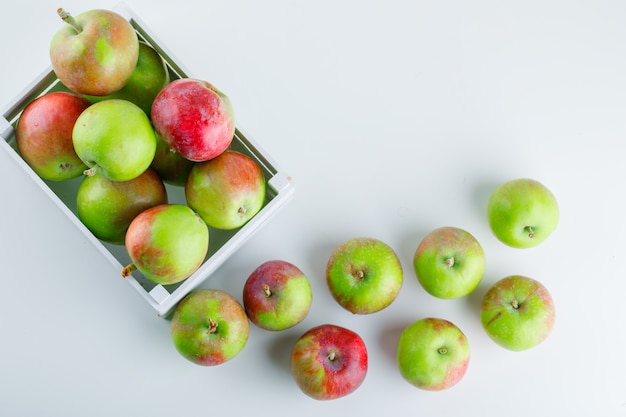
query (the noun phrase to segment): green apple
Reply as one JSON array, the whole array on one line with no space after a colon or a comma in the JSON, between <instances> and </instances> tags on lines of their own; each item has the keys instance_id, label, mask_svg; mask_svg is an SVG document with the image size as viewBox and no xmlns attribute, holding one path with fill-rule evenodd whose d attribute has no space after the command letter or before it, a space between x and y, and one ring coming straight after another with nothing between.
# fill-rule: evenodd
<instances>
[{"instance_id":1,"label":"green apple","mask_svg":"<svg viewBox=\"0 0 626 417\"><path fill-rule=\"evenodd\" d=\"M146 278L158 284L168 285L180 282L187 278L197 270L204 260L208 250L209 242L209 232L207 226L197 214L186 205L178 204L163 204L146 209L135 217L129 226L125 238L125 244L131 263L124 267L122 271L122 276L127 277L135 270L139 270Z\"/></svg>"},{"instance_id":2,"label":"green apple","mask_svg":"<svg viewBox=\"0 0 626 417\"><path fill-rule=\"evenodd\" d=\"M331 294L336 301L345 309L355 314L369 314L382 310L391 304L396 298L401 288L403 280L403 272L401 263L397 255L391 247L378 239L363 237L356 237L348 240L339 245L333 252L328 261L326 269L326 281Z\"/></svg>"},{"instance_id":3,"label":"green apple","mask_svg":"<svg viewBox=\"0 0 626 417\"><path fill-rule=\"evenodd\" d=\"M476 238L465 230L455 227L441 227L432 231L424 237L418 246L414 254L413 263L418 280L426 291L433 296L444 299L451 299L464 297L474 291L483 278L486 264L485 255L482 247Z\"/></svg>"},{"instance_id":4,"label":"green apple","mask_svg":"<svg viewBox=\"0 0 626 417\"><path fill-rule=\"evenodd\" d=\"M249 322L242 305L231 295L221 290L213 289L196 289L189 293L176 307L170 322L171 336L174 346L183 357L196 364L206 366L214 366L222 364L238 355L247 344L249 333Z\"/></svg>"},{"instance_id":5,"label":"green apple","mask_svg":"<svg viewBox=\"0 0 626 417\"><path fill-rule=\"evenodd\" d=\"M185 193L187 204L199 214L209 227L224 230L232 230L242 226L261 210L265 201L266 187L264 175L259 165L250 156L231 150L227 150L218 156L207 161L195 163L188 176L185 187Z\"/></svg>"},{"instance_id":6,"label":"green apple","mask_svg":"<svg viewBox=\"0 0 626 417\"><path fill-rule=\"evenodd\" d=\"M28 104L20 116L15 131L16 143L19 154L35 172L42 178L54 181L60 181L79 177L87 167L75 152L72 140L72 132L77 119L91 103L81 96L69 92L57 91L42 95Z\"/></svg>"},{"instance_id":7,"label":"green apple","mask_svg":"<svg viewBox=\"0 0 626 417\"><path fill-rule=\"evenodd\" d=\"M185 158L168 144L159 134L155 132L157 137L157 145L155 155L151 167L157 172L164 182L174 185L184 187L190 172L195 163Z\"/></svg>"},{"instance_id":8,"label":"green apple","mask_svg":"<svg viewBox=\"0 0 626 417\"><path fill-rule=\"evenodd\" d=\"M520 275L511 275L498 281L488 290L483 299L480 316L482 324L487 333L496 343L505 348L514 351L522 351L533 347L541 343L548 337L552 330L555 318L555 309L553 300L549 292L543 284L531 278Z\"/></svg>"},{"instance_id":9,"label":"green apple","mask_svg":"<svg viewBox=\"0 0 626 417\"><path fill-rule=\"evenodd\" d=\"M490 227L496 237L502 242L509 246L516 248L527 248L537 246L547 238L556 229L559 218L559 210L556 198L546 186L535 180L527 178L520 178L505 182L496 188L491 195L488 204L487 215Z\"/></svg>"},{"instance_id":10,"label":"green apple","mask_svg":"<svg viewBox=\"0 0 626 417\"><path fill-rule=\"evenodd\" d=\"M458 383L464 376L468 367L470 358L470 348L467 337L455 324L447 320L438 318L425 318L412 323L403 330L398 339L396 355L398 369L402 377L413 386L424 390L437 391L447 389Z\"/></svg>"},{"instance_id":11,"label":"green apple","mask_svg":"<svg viewBox=\"0 0 626 417\"><path fill-rule=\"evenodd\" d=\"M86 96L90 101L95 102L113 98L124 99L132 102L137 105L149 116L153 102L157 94L170 82L170 78L168 70L164 60L154 48L143 41L139 41L139 50L137 64L126 84L119 90L109 95L103 96Z\"/></svg>"},{"instance_id":12,"label":"green apple","mask_svg":"<svg viewBox=\"0 0 626 417\"><path fill-rule=\"evenodd\" d=\"M84 176L77 191L77 214L82 223L99 239L109 243L120 245L124 244L126 231L134 218L148 208L167 203L168 199L166 189L163 182L154 170L148 168L144 173L131 180L119 182L110 180L101 175Z\"/></svg>"},{"instance_id":13,"label":"green apple","mask_svg":"<svg viewBox=\"0 0 626 417\"><path fill-rule=\"evenodd\" d=\"M116 99L109 99L91 105L77 118L72 135L74 148L78 156L90 169L84 172L87 176L97 172L114 181L126 181L135 178L144 172L151 164L155 154L157 141L155 133L148 116L136 105L126 100Z\"/></svg>"},{"instance_id":14,"label":"green apple","mask_svg":"<svg viewBox=\"0 0 626 417\"><path fill-rule=\"evenodd\" d=\"M245 282L243 290L243 303L246 313L251 321L260 328L267 330L278 331L290 328L298 324L308 315L312 301L312 292L309 280L302 270L292 263L281 260L271 260L263 263L253 270Z\"/></svg>"},{"instance_id":15,"label":"green apple","mask_svg":"<svg viewBox=\"0 0 626 417\"><path fill-rule=\"evenodd\" d=\"M61 83L76 93L92 95L107 95L119 90L127 83L137 63L139 50L139 42L136 32L128 20L113 11L98 9L89 10L74 17L61 8L56 11L66 24L54 34L51 40L49 53L53 70Z\"/></svg>"}]
</instances>

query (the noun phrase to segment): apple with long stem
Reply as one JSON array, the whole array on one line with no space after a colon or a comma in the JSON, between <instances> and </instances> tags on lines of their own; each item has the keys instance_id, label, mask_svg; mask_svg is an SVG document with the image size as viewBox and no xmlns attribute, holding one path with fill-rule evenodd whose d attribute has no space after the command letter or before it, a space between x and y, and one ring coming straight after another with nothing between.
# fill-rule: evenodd
<instances>
[{"instance_id":1,"label":"apple with long stem","mask_svg":"<svg viewBox=\"0 0 626 417\"><path fill-rule=\"evenodd\" d=\"M129 21L119 14L109 10L95 9L84 12L75 17L60 7L57 12L66 24L55 33L51 40L49 53L53 70L61 83L76 93L100 96L113 93L121 89L128 81L137 64L139 49L139 40L137 34Z\"/></svg>"}]
</instances>

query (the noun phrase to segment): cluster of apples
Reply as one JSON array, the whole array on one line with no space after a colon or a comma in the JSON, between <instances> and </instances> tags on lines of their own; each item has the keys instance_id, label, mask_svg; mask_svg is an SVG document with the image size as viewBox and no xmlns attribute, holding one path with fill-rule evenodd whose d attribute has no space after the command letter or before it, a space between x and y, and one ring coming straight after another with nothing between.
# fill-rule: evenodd
<instances>
[{"instance_id":1,"label":"cluster of apples","mask_svg":"<svg viewBox=\"0 0 626 417\"><path fill-rule=\"evenodd\" d=\"M260 166L249 156L229 149L235 134L235 119L232 105L228 97L208 82L198 79L172 79L164 60L151 45L141 40L129 21L115 11L100 9L89 10L75 17L60 8L57 13L65 23L53 36L50 43L50 61L60 85L27 104L16 125L16 143L18 152L39 176L48 181L63 181L82 177L76 196L77 214L82 223L99 239L110 244L125 245L131 261L121 272L126 277L137 269L147 278L159 284L173 284L188 278L203 262L208 251L210 229L232 230L240 227L260 211L265 201L265 179ZM187 204L169 203L166 183L183 187Z\"/></svg>"},{"instance_id":2,"label":"cluster of apples","mask_svg":"<svg viewBox=\"0 0 626 417\"><path fill-rule=\"evenodd\" d=\"M246 345L250 321L261 329L279 331L293 327L307 317L312 301L311 287L307 276L296 266L283 260L270 260L258 266L244 282L241 305L233 296L216 289L194 290L177 305L171 321L171 333L175 346L184 357L199 365L218 365L236 356ZM351 314L367 315L386 309L397 297L403 284L403 271L400 259L390 246L376 238L359 237L346 240L331 253L326 266L326 283L334 300ZM304 394L318 400L336 399L354 392L365 379L368 367L368 351L363 339L352 330L327 322L309 329L296 340L291 352L291 370L295 381ZM483 327L491 339L504 348L514 351L530 349L544 341L552 331L555 315L554 303L546 287L536 280L523 275L510 275L494 283L484 295L479 316ZM433 391L444 390L458 383L464 376L469 365L470 349L468 338L456 324L440 317L427 317L418 320L403 329L398 338L396 355L398 371L404 379L417 388ZM447 226L434 229L423 238L414 252L413 265L416 277L428 294L441 299L459 299L473 293L483 279L486 263L484 250L476 238L463 228ZM557 228L559 210L556 199L549 189L535 179L521 178L505 182L493 191L488 202L487 217L491 231L500 241L513 248L527 248L539 245Z\"/></svg>"}]
</instances>

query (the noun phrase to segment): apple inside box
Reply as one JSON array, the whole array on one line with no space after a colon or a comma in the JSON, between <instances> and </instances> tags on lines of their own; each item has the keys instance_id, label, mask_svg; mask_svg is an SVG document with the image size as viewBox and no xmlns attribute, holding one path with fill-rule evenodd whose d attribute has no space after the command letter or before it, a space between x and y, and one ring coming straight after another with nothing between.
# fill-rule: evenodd
<instances>
[{"instance_id":1,"label":"apple inside box","mask_svg":"<svg viewBox=\"0 0 626 417\"><path fill-rule=\"evenodd\" d=\"M236 126L234 138L228 149L240 152L250 157L261 167L266 183L266 196L261 210L243 226L233 230L210 229L210 242L208 252L202 265L188 278L176 284L168 285L157 284L143 276L139 271L135 271L125 279L161 317L167 316L181 299L205 280L291 198L294 190L293 181L261 148L255 141ZM124 279L121 273L122 269L131 262L124 245L111 244L98 239L78 218L76 196L82 177L61 181L52 181L41 179L18 153L15 137L15 128L21 114L27 105L39 96L55 91L67 90L49 67L17 97L3 109L0 121L0 147L14 159L27 175L31 177L41 188L114 266L120 273L120 279ZM112 9L127 18L137 32L139 39L147 43L155 49L165 61L172 80L191 77L146 27L131 10L121 4ZM186 204L184 187L165 183L169 203Z\"/></svg>"}]
</instances>

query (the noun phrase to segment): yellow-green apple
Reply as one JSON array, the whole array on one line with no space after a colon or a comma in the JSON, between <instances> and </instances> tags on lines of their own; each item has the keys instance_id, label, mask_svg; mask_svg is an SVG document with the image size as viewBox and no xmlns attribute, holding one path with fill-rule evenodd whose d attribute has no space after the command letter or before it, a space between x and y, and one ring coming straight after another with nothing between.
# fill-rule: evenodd
<instances>
[{"instance_id":1,"label":"yellow-green apple","mask_svg":"<svg viewBox=\"0 0 626 417\"><path fill-rule=\"evenodd\" d=\"M154 48L143 41L139 41L139 50L137 63L129 79L121 89L111 94L104 96L95 96L85 95L91 102L97 102L106 99L116 98L123 99L130 101L137 105L150 117L151 107L155 97L170 81L169 73L164 60Z\"/></svg>"},{"instance_id":2,"label":"yellow-green apple","mask_svg":"<svg viewBox=\"0 0 626 417\"><path fill-rule=\"evenodd\" d=\"M413 386L424 390L437 391L447 389L458 383L464 376L468 367L470 358L470 348L467 337L455 324L445 319L428 317L415 321L404 329L399 336L396 355L398 368L402 377Z\"/></svg>"},{"instance_id":3,"label":"yellow-green apple","mask_svg":"<svg viewBox=\"0 0 626 417\"><path fill-rule=\"evenodd\" d=\"M171 81L156 97L151 108L151 117L156 131L179 153L188 159L197 162L209 160L219 155L227 149L233 139L235 130L235 121L233 108L230 99L219 90L207 81L189 78L184 78Z\"/></svg>"},{"instance_id":4,"label":"yellow-green apple","mask_svg":"<svg viewBox=\"0 0 626 417\"><path fill-rule=\"evenodd\" d=\"M505 182L497 187L492 193L488 202L487 216L490 227L496 237L502 242L509 246L516 248L527 248L536 246L543 242L556 229L559 218L559 210L556 198L546 186L535 180L528 178L520 178Z\"/></svg>"},{"instance_id":5,"label":"yellow-green apple","mask_svg":"<svg viewBox=\"0 0 626 417\"><path fill-rule=\"evenodd\" d=\"M74 148L78 156L90 169L85 171L85 175L92 175L97 172L114 181L126 181L135 178L144 172L151 164L155 154L157 141L155 133L148 116L136 105L126 100L118 99L110 99L93 104L80 114L76 121L72 135Z\"/></svg>"},{"instance_id":6,"label":"yellow-green apple","mask_svg":"<svg viewBox=\"0 0 626 417\"><path fill-rule=\"evenodd\" d=\"M485 255L482 247L476 238L466 230L456 227L447 226L435 229L426 235L419 244L414 254L413 263L418 280L426 291L433 296L444 299L451 299L464 297L474 291L483 278L486 264Z\"/></svg>"},{"instance_id":7,"label":"yellow-green apple","mask_svg":"<svg viewBox=\"0 0 626 417\"><path fill-rule=\"evenodd\" d=\"M74 17L62 9L58 9L58 14L66 24L55 33L51 40L49 51L52 67L58 79L71 90L80 94L97 95L107 95L119 90L127 83L137 63L139 48L139 41L136 33L129 21L117 13L109 10L95 9L86 11Z\"/></svg>"},{"instance_id":8,"label":"yellow-green apple","mask_svg":"<svg viewBox=\"0 0 626 417\"><path fill-rule=\"evenodd\" d=\"M250 156L231 150L227 150L211 160L195 163L188 176L185 187L185 194L188 205L199 214L209 227L224 230L231 230L242 226L259 212L265 201L266 186L263 173L259 165Z\"/></svg>"},{"instance_id":9,"label":"yellow-green apple","mask_svg":"<svg viewBox=\"0 0 626 417\"><path fill-rule=\"evenodd\" d=\"M185 158L176 151L157 134L157 145L155 155L153 160L151 166L159 175L162 179L166 183L178 186L184 186L190 171L195 163Z\"/></svg>"},{"instance_id":10,"label":"yellow-green apple","mask_svg":"<svg viewBox=\"0 0 626 417\"><path fill-rule=\"evenodd\" d=\"M75 178L81 175L87 167L75 152L72 140L72 132L76 121L82 112L89 107L90 102L82 97L72 93L59 91L45 94L30 102L25 108L17 122L15 134L18 152L27 163L40 177L48 180L59 181Z\"/></svg>"},{"instance_id":11,"label":"yellow-green apple","mask_svg":"<svg viewBox=\"0 0 626 417\"><path fill-rule=\"evenodd\" d=\"M366 376L368 368L368 354L366 346L362 338L355 332L347 328L332 324L323 324L307 330L295 343L291 355L291 372L298 386L303 393L316 400L331 400L343 397L355 391L362 383Z\"/></svg>"},{"instance_id":12,"label":"yellow-green apple","mask_svg":"<svg viewBox=\"0 0 626 417\"><path fill-rule=\"evenodd\" d=\"M231 295L225 291L214 289L195 289L182 299L176 307L172 316L170 325L172 341L176 349L183 357L196 364L206 366L214 366L219 365L233 358L241 352L247 343L249 332L249 322L242 305Z\"/></svg>"},{"instance_id":13,"label":"yellow-green apple","mask_svg":"<svg viewBox=\"0 0 626 417\"><path fill-rule=\"evenodd\" d=\"M552 330L555 318L555 309L553 299L545 286L536 280L526 276L518 275L512 275L501 279L491 286L483 298L480 315L482 324L490 338L502 347L514 351L521 351L534 347L542 342L548 337Z\"/></svg>"},{"instance_id":14,"label":"yellow-green apple","mask_svg":"<svg viewBox=\"0 0 626 417\"><path fill-rule=\"evenodd\" d=\"M271 260L263 263L253 270L245 282L243 289L243 302L244 308L250 320L258 327L266 330L277 331L288 329L300 323L308 315L312 301L312 291L309 280L302 270L292 263L282 260Z\"/></svg>"},{"instance_id":15,"label":"yellow-green apple","mask_svg":"<svg viewBox=\"0 0 626 417\"><path fill-rule=\"evenodd\" d=\"M396 253L390 246L378 239L366 237L357 237L345 241L334 249L327 263L326 272L326 281L332 297L345 309L355 314L369 314L382 310L391 304L396 298L401 288L403 280L403 272L401 263Z\"/></svg>"},{"instance_id":16,"label":"yellow-green apple","mask_svg":"<svg viewBox=\"0 0 626 417\"><path fill-rule=\"evenodd\" d=\"M204 260L208 250L209 242L209 234L207 226L197 214L186 205L178 204L162 204L145 210L135 217L129 226L125 238L125 244L131 263L124 267L122 271L122 276L127 277L135 270L139 270L144 276L155 283L167 285L177 283L187 278L197 270Z\"/></svg>"},{"instance_id":17,"label":"yellow-green apple","mask_svg":"<svg viewBox=\"0 0 626 417\"><path fill-rule=\"evenodd\" d=\"M134 218L148 208L167 203L168 199L166 189L162 181L155 171L150 168L134 179L126 181L113 181L101 175L84 176L77 190L77 215L84 225L99 239L109 243L120 245L124 244L126 231Z\"/></svg>"}]
</instances>

